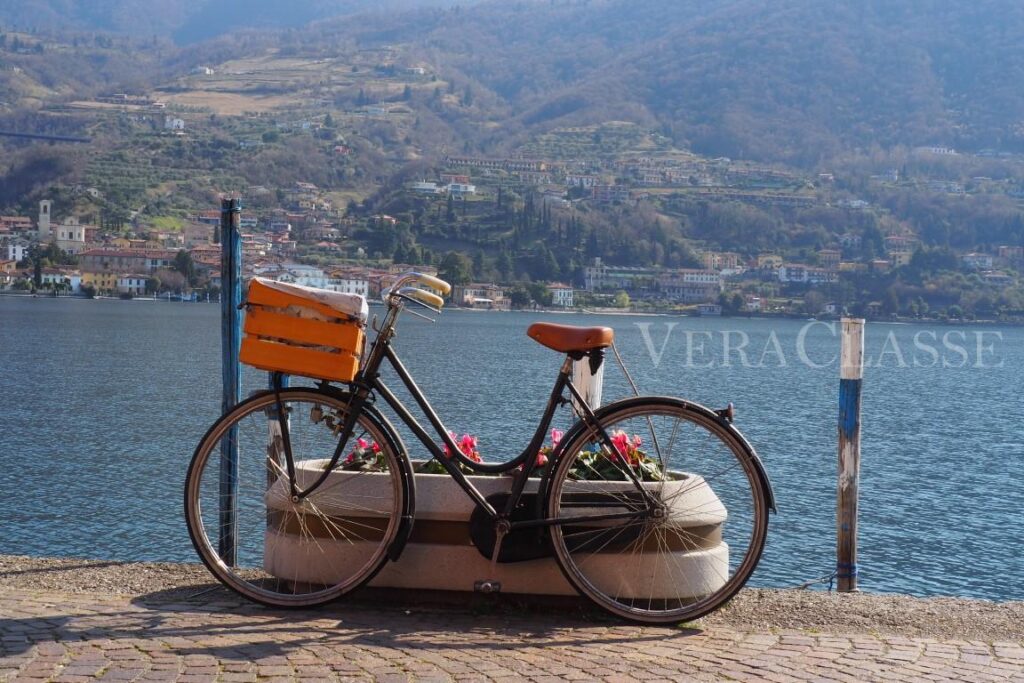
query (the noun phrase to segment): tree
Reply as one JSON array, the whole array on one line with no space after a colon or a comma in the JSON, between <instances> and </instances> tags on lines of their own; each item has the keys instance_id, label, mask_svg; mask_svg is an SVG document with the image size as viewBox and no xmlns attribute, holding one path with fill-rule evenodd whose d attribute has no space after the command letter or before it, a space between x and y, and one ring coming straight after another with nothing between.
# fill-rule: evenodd
<instances>
[{"instance_id":1,"label":"tree","mask_svg":"<svg viewBox=\"0 0 1024 683\"><path fill-rule=\"evenodd\" d=\"M514 267L509 251L503 250L500 254L497 260L496 267L502 278L506 280L510 279L514 274Z\"/></svg>"},{"instance_id":2,"label":"tree","mask_svg":"<svg viewBox=\"0 0 1024 683\"><path fill-rule=\"evenodd\" d=\"M825 303L823 294L815 290L810 290L804 295L803 311L805 314L813 316L821 312Z\"/></svg>"},{"instance_id":3,"label":"tree","mask_svg":"<svg viewBox=\"0 0 1024 683\"><path fill-rule=\"evenodd\" d=\"M615 296L613 300L613 306L620 308L628 308L631 302L628 294L624 291L619 291Z\"/></svg>"},{"instance_id":4,"label":"tree","mask_svg":"<svg viewBox=\"0 0 1024 683\"><path fill-rule=\"evenodd\" d=\"M453 285L457 285L465 284L471 281L472 273L472 263L470 259L460 252L451 251L446 254L439 267L439 277Z\"/></svg>"},{"instance_id":5,"label":"tree","mask_svg":"<svg viewBox=\"0 0 1024 683\"><path fill-rule=\"evenodd\" d=\"M159 282L159 291L170 291L178 293L182 293L186 283L185 277L180 273L176 271L167 269L160 269L155 272L154 276Z\"/></svg>"},{"instance_id":6,"label":"tree","mask_svg":"<svg viewBox=\"0 0 1024 683\"><path fill-rule=\"evenodd\" d=\"M195 286L197 279L197 275L195 265L190 253L185 250L180 250L176 255L174 261L174 270L181 274L185 279L189 286Z\"/></svg>"},{"instance_id":7,"label":"tree","mask_svg":"<svg viewBox=\"0 0 1024 683\"><path fill-rule=\"evenodd\" d=\"M734 315L741 312L744 307L745 301L741 293L737 292L730 294L723 292L719 295L718 302L722 309L723 314L730 315Z\"/></svg>"},{"instance_id":8,"label":"tree","mask_svg":"<svg viewBox=\"0 0 1024 683\"><path fill-rule=\"evenodd\" d=\"M530 295L526 288L521 285L517 285L508 291L508 297L512 308L520 309L525 307L530 303L531 299Z\"/></svg>"},{"instance_id":9,"label":"tree","mask_svg":"<svg viewBox=\"0 0 1024 683\"><path fill-rule=\"evenodd\" d=\"M528 289L531 299L541 306L551 306L553 299L553 294L545 283L535 283L528 284Z\"/></svg>"},{"instance_id":10,"label":"tree","mask_svg":"<svg viewBox=\"0 0 1024 683\"><path fill-rule=\"evenodd\" d=\"M478 249L474 254L472 264L474 277L481 279L485 278L487 269L486 266L486 261L483 252Z\"/></svg>"}]
</instances>

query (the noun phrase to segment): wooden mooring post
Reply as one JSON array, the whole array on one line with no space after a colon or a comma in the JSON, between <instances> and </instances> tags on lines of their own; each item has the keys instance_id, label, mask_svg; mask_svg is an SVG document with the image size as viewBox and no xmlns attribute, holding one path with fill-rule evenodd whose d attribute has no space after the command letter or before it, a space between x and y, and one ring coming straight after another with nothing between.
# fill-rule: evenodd
<instances>
[{"instance_id":1,"label":"wooden mooring post","mask_svg":"<svg viewBox=\"0 0 1024 683\"><path fill-rule=\"evenodd\" d=\"M240 365L239 359L241 340L241 266L242 254L239 230L241 209L241 201L237 199L222 199L220 230L222 251L221 258L222 360L222 414L232 409L241 400ZM232 427L221 441L219 527L218 551L222 559L231 566L236 562L237 515L236 502L238 492L238 442L237 427Z\"/></svg>"},{"instance_id":2,"label":"wooden mooring post","mask_svg":"<svg viewBox=\"0 0 1024 683\"><path fill-rule=\"evenodd\" d=\"M836 568L837 588L839 592L857 592L857 527L860 460L861 395L863 374L864 346L864 319L843 318L841 322L841 354L838 435L837 545L837 564Z\"/></svg>"}]
</instances>

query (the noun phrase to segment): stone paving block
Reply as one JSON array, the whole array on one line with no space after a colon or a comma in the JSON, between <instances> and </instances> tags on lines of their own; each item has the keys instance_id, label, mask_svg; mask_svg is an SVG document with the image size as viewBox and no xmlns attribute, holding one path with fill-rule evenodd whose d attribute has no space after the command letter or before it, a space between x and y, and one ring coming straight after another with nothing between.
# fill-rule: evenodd
<instances>
[{"instance_id":1,"label":"stone paving block","mask_svg":"<svg viewBox=\"0 0 1024 683\"><path fill-rule=\"evenodd\" d=\"M738 632L723 628L672 629L589 622L552 615L509 615L482 617L456 610L375 610L347 606L342 622L315 612L284 615L251 608L218 597L218 603L139 606L121 597L33 593L4 590L0 596L0 680L78 680L211 681L418 680L507 681L603 680L617 682L668 680L831 681L1024 680L1024 643L1009 641L995 643L887 636L872 633L836 634L792 630Z\"/></svg>"}]
</instances>

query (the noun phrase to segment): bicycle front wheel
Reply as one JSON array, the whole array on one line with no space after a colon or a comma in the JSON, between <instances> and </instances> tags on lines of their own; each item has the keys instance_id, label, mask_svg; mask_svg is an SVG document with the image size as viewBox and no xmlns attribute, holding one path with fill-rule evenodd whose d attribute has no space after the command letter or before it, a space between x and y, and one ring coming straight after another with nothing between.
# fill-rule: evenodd
<instances>
[{"instance_id":1,"label":"bicycle front wheel","mask_svg":"<svg viewBox=\"0 0 1024 683\"><path fill-rule=\"evenodd\" d=\"M768 509L766 486L759 475L753 451L736 430L723 424L710 410L677 399L653 398L630 399L600 411L600 424L615 444L612 449L595 430L585 429L570 439L554 468L548 491L547 516L560 522L551 527L552 546L562 571L576 589L601 607L622 618L649 623L672 623L696 619L720 607L740 589L757 565L766 537Z\"/></svg>"},{"instance_id":2,"label":"bicycle front wheel","mask_svg":"<svg viewBox=\"0 0 1024 683\"><path fill-rule=\"evenodd\" d=\"M279 420L274 393L262 393L242 402L213 425L198 446L188 472L185 489L185 512L190 536L201 559L222 583L250 600L276 607L306 607L330 601L368 582L387 560L387 549L398 533L405 499L400 456L386 429L365 411L358 419L348 448L362 461L374 460L378 466L354 470L345 465L346 453L321 486L305 498L292 497L284 448L290 443L298 488L304 491L322 474L334 452L347 410L346 402L332 394L311 389L293 388L281 390L284 424ZM237 459L230 458L230 443L237 444Z\"/></svg>"}]
</instances>

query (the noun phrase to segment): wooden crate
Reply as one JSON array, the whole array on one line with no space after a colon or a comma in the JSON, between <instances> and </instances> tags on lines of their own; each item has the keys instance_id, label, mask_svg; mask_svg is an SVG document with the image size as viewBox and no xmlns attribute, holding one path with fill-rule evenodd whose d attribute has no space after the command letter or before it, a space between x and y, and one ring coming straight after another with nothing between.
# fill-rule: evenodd
<instances>
[{"instance_id":1,"label":"wooden crate","mask_svg":"<svg viewBox=\"0 0 1024 683\"><path fill-rule=\"evenodd\" d=\"M257 278L253 278L249 287L240 359L243 363L263 370L341 382L351 381L357 373L365 341L365 314L360 314L356 308L359 298Z\"/></svg>"}]
</instances>

